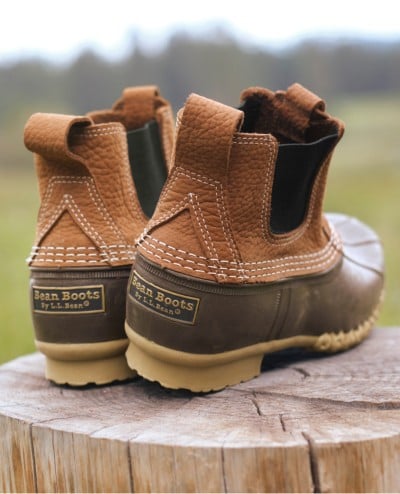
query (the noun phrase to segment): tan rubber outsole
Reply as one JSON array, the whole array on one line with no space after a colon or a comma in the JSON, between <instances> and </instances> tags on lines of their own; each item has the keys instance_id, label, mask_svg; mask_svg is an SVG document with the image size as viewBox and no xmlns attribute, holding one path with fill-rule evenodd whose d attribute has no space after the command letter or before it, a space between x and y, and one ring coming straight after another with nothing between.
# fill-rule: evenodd
<instances>
[{"instance_id":1,"label":"tan rubber outsole","mask_svg":"<svg viewBox=\"0 0 400 494\"><path fill-rule=\"evenodd\" d=\"M378 306L369 318L357 327L349 331L328 332L318 336L296 336L284 339L270 341L257 344L236 350L215 354L193 354L175 350L161 346L141 336L125 323L125 330L130 342L126 354L128 365L141 376L149 380L158 382L164 387L174 389L186 389L196 392L206 392L220 390L228 386L249 380L260 374L262 361L265 354L289 348L304 347L314 351L332 353L348 349L358 344L368 336L377 318L379 311Z\"/></svg>"},{"instance_id":2,"label":"tan rubber outsole","mask_svg":"<svg viewBox=\"0 0 400 494\"><path fill-rule=\"evenodd\" d=\"M125 354L128 343L127 339L109 341L97 343L73 344L58 344L39 341L35 341L37 349L46 356L46 368L45 375L47 379L58 384L67 384L73 386L84 386L90 384L95 384L99 385L106 384L116 381L123 381L133 378L138 374L127 365Z\"/></svg>"}]
</instances>

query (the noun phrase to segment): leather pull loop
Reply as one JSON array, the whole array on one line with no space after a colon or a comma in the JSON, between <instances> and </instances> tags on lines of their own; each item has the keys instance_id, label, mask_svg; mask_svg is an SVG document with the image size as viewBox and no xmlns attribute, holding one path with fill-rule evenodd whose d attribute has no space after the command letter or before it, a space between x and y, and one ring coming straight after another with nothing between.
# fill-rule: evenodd
<instances>
[{"instance_id":1,"label":"leather pull loop","mask_svg":"<svg viewBox=\"0 0 400 494\"><path fill-rule=\"evenodd\" d=\"M243 119L243 112L207 98L192 93L188 98L182 112L180 112L180 122L177 135L175 154L175 161L176 165L216 180L221 180L225 177L234 134L239 130Z\"/></svg>"},{"instance_id":2,"label":"leather pull loop","mask_svg":"<svg viewBox=\"0 0 400 494\"><path fill-rule=\"evenodd\" d=\"M155 112L156 100L159 94L158 87L150 85L148 86L143 86L131 87L124 89L122 97L114 106L113 109L123 114L126 127L130 129L143 127L147 122L155 118Z\"/></svg>"},{"instance_id":3,"label":"leather pull loop","mask_svg":"<svg viewBox=\"0 0 400 494\"><path fill-rule=\"evenodd\" d=\"M315 117L321 118L324 114L325 108L325 104L323 100L316 95L299 84L295 83L288 88L287 91L276 91L274 99L274 127L283 134L295 141L303 142L311 121Z\"/></svg>"},{"instance_id":4,"label":"leather pull loop","mask_svg":"<svg viewBox=\"0 0 400 494\"><path fill-rule=\"evenodd\" d=\"M321 98L298 83L294 83L287 89L286 94L286 99L292 102L296 107L300 109L310 118L316 109L323 112L325 111L325 102Z\"/></svg>"},{"instance_id":5,"label":"leather pull loop","mask_svg":"<svg viewBox=\"0 0 400 494\"><path fill-rule=\"evenodd\" d=\"M98 110L90 112L87 115L93 119L97 123L119 122L123 124L127 130L134 130L142 128L148 121L157 119L155 115L157 106L163 101L159 94L159 90L157 86L151 85L139 86L125 88L120 99L115 102L112 109Z\"/></svg>"},{"instance_id":6,"label":"leather pull loop","mask_svg":"<svg viewBox=\"0 0 400 494\"><path fill-rule=\"evenodd\" d=\"M71 159L76 160L80 158L70 151L69 144L69 139L74 127L79 128L89 125L93 123L91 119L86 117L78 117L67 115L57 114L35 113L28 120L25 126L24 133L24 141L26 148L33 152L41 155L51 160L56 160L60 163Z\"/></svg>"}]
</instances>

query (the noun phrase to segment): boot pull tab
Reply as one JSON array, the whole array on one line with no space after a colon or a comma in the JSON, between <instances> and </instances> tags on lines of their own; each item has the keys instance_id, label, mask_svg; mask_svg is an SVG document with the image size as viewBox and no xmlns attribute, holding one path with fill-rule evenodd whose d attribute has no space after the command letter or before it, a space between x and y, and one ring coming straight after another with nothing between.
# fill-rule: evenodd
<instances>
[{"instance_id":1,"label":"boot pull tab","mask_svg":"<svg viewBox=\"0 0 400 494\"><path fill-rule=\"evenodd\" d=\"M135 130L142 127L151 120L155 120L156 108L164 101L159 95L159 90L157 86L150 85L146 86L138 86L125 88L120 99L117 100L111 109L90 111L86 114L97 123L119 122L123 124L127 130Z\"/></svg>"},{"instance_id":2,"label":"boot pull tab","mask_svg":"<svg viewBox=\"0 0 400 494\"><path fill-rule=\"evenodd\" d=\"M24 143L27 149L33 152L41 155L48 159L60 162L71 160L79 160L78 156L71 152L69 144L69 138L73 131L92 124L93 122L90 118L84 117L77 117L68 115L45 113L34 113L28 120L24 129Z\"/></svg>"},{"instance_id":3,"label":"boot pull tab","mask_svg":"<svg viewBox=\"0 0 400 494\"><path fill-rule=\"evenodd\" d=\"M113 109L121 113L123 117L123 122L129 130L143 127L148 122L155 119L155 112L156 102L159 95L159 91L157 86L148 85L150 86L141 86L131 87L124 89L121 99L114 105Z\"/></svg>"},{"instance_id":4,"label":"boot pull tab","mask_svg":"<svg viewBox=\"0 0 400 494\"><path fill-rule=\"evenodd\" d=\"M296 141L302 141L308 128L312 119L323 117L325 110L325 103L321 98L298 83L294 83L285 91L280 90L275 93L274 103L275 109L275 127L283 129L286 134Z\"/></svg>"},{"instance_id":5,"label":"boot pull tab","mask_svg":"<svg viewBox=\"0 0 400 494\"><path fill-rule=\"evenodd\" d=\"M304 112L304 114L311 118L316 109L322 112L326 111L325 110L325 102L321 98L298 83L294 83L287 89L286 94L286 98L294 104L298 108Z\"/></svg>"},{"instance_id":6,"label":"boot pull tab","mask_svg":"<svg viewBox=\"0 0 400 494\"><path fill-rule=\"evenodd\" d=\"M226 176L233 136L239 130L243 120L243 112L223 104L192 93L188 98L182 111L180 111L175 153L175 165L208 177L215 180L221 180Z\"/></svg>"}]
</instances>

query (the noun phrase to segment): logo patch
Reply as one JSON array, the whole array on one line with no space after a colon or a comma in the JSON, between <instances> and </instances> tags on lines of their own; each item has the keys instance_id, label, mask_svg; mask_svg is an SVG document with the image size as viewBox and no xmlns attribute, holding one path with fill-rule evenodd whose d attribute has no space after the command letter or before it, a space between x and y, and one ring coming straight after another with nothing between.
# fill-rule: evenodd
<instances>
[{"instance_id":1,"label":"logo patch","mask_svg":"<svg viewBox=\"0 0 400 494\"><path fill-rule=\"evenodd\" d=\"M91 286L61 287L54 287L32 286L32 292L33 310L38 313L67 314L98 313L105 312L105 306L104 285L93 285Z\"/></svg>"},{"instance_id":2,"label":"logo patch","mask_svg":"<svg viewBox=\"0 0 400 494\"><path fill-rule=\"evenodd\" d=\"M188 324L194 324L197 314L200 299L195 297L188 296L167 290L147 281L134 270L131 278L129 290L130 295L140 304L149 309L167 318Z\"/></svg>"}]
</instances>

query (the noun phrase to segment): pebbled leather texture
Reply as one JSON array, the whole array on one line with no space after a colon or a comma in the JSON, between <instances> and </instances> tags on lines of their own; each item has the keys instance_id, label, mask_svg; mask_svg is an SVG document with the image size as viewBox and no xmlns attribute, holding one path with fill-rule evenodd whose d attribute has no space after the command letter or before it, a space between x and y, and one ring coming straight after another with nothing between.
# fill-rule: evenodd
<instances>
[{"instance_id":1,"label":"pebbled leather texture","mask_svg":"<svg viewBox=\"0 0 400 494\"><path fill-rule=\"evenodd\" d=\"M158 124L164 153L164 158L168 168L170 167L171 159L171 154L174 142L175 124L174 118L171 106L164 98L160 96L158 86L137 86L125 88L120 99L116 101L111 109L91 111L87 114L96 123L120 122L124 125L127 131L135 130L142 127L151 120L156 120Z\"/></svg>"},{"instance_id":2,"label":"pebbled leather texture","mask_svg":"<svg viewBox=\"0 0 400 494\"><path fill-rule=\"evenodd\" d=\"M325 112L325 105L322 100L302 86L294 84L286 91L273 92L260 88L248 88L242 95L244 110L238 110L195 94L191 94L179 114L178 128L172 169L155 212L138 241L138 250L144 257L161 266L182 274L225 284L255 284L320 273L330 269L339 262L342 256L341 241L333 226L327 222L322 210L327 172L333 150L325 157L313 182L304 220L298 228L283 234L274 234L270 228L271 202L278 145L285 142L309 142L335 133L340 140L344 127L342 123Z\"/></svg>"},{"instance_id":3,"label":"pebbled leather texture","mask_svg":"<svg viewBox=\"0 0 400 494\"><path fill-rule=\"evenodd\" d=\"M37 268L82 268L130 266L135 258L135 239L139 236L148 220L140 206L129 163L126 130L142 126L147 122L156 120L159 124L165 158L169 160L173 140L174 124L170 105L160 96L155 85L125 89L121 99L114 105L113 109L93 112L84 117L55 114L36 113L27 121L24 132L24 141L27 148L34 153L41 203L38 217L35 240L29 260L29 266Z\"/></svg>"}]
</instances>

